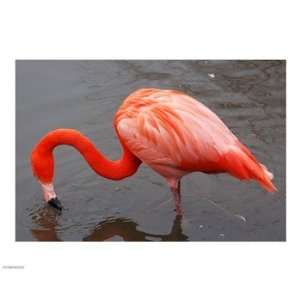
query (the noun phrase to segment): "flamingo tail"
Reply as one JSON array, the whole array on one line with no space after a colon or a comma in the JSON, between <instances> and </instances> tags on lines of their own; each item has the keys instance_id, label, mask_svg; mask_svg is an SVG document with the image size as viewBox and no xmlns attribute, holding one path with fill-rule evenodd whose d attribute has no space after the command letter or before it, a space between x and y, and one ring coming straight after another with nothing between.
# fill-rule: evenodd
<instances>
[{"instance_id":1,"label":"flamingo tail","mask_svg":"<svg viewBox=\"0 0 300 300\"><path fill-rule=\"evenodd\" d=\"M278 190L272 182L273 175L263 164L259 163L251 152L245 146L241 144L240 147L230 150L225 156L225 164L227 167L227 171L232 175L242 180L256 180L263 188L269 192L274 192Z\"/></svg>"}]
</instances>

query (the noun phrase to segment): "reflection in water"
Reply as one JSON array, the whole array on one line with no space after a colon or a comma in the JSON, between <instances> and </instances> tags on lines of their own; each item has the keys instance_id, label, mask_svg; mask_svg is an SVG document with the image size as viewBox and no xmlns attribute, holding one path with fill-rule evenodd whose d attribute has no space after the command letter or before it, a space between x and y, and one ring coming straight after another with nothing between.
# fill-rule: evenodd
<instances>
[{"instance_id":1,"label":"reflection in water","mask_svg":"<svg viewBox=\"0 0 300 300\"><path fill-rule=\"evenodd\" d=\"M109 217L100 223L86 236L81 239L84 241L103 241L111 239L115 237L120 237L125 241L149 241L153 240L164 241L187 241L188 237L183 233L182 226L182 216L176 216L173 222L173 225L169 234L157 234L147 233L137 229L138 224L129 218L121 218ZM39 241L61 241L57 233L57 221L60 215L61 214L50 207L46 206L36 211L32 216L32 221L41 228L31 230L33 237Z\"/></svg>"},{"instance_id":2,"label":"reflection in water","mask_svg":"<svg viewBox=\"0 0 300 300\"><path fill-rule=\"evenodd\" d=\"M45 206L32 213L32 222L40 227L31 229L32 234L35 239L39 241L60 241L60 240L57 235L56 229L57 225L57 220L58 216L62 213L56 211L48 206L46 204Z\"/></svg>"}]
</instances>

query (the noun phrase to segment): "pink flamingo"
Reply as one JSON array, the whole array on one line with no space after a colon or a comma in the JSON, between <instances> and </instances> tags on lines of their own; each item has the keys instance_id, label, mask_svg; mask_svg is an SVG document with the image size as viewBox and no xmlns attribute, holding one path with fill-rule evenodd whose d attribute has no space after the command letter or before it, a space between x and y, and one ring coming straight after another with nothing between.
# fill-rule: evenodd
<instances>
[{"instance_id":1,"label":"pink flamingo","mask_svg":"<svg viewBox=\"0 0 300 300\"><path fill-rule=\"evenodd\" d=\"M164 177L173 194L177 215L182 215L180 187L180 180L186 174L197 171L203 172L208 174L227 173L241 180L255 180L269 192L277 191L272 182L273 176L263 164L259 163L251 153L226 126L217 115L205 106L191 97L179 91L147 88L137 90L127 97L115 115L114 126L118 137L123 148L123 155L119 160L113 161L108 159L99 151L89 139L78 131L71 129L57 129L50 132L43 137L34 148L31 155L31 160L33 172L42 186L45 201L59 209L63 208L55 193L53 184L54 170L53 150L57 145L71 145L81 153L89 165L97 174L112 180L120 180L134 174L142 162Z\"/></svg>"}]
</instances>

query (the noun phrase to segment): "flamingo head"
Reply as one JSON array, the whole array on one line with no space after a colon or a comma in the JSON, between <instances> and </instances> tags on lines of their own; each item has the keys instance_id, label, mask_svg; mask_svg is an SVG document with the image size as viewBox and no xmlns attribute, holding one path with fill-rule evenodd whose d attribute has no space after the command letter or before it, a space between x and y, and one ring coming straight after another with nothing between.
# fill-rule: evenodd
<instances>
[{"instance_id":1,"label":"flamingo head","mask_svg":"<svg viewBox=\"0 0 300 300\"><path fill-rule=\"evenodd\" d=\"M42 188L45 201L50 205L59 210L62 210L62 205L60 201L58 199L54 190L54 187L52 183L41 183L41 186Z\"/></svg>"}]
</instances>

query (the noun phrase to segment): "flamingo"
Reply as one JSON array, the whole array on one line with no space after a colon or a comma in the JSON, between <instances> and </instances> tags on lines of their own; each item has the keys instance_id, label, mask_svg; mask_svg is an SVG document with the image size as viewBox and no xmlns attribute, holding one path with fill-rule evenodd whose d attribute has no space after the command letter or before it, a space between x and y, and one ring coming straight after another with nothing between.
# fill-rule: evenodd
<instances>
[{"instance_id":1,"label":"flamingo","mask_svg":"<svg viewBox=\"0 0 300 300\"><path fill-rule=\"evenodd\" d=\"M185 175L197 171L209 174L227 173L241 180L254 180L270 193L277 190L272 182L273 174L262 164L258 161L246 146L242 144L217 115L204 105L190 96L180 91L151 88L143 88L135 91L128 96L121 105L115 115L113 124L123 150L121 158L114 161L107 159L86 136L74 129L56 129L43 136L33 149L31 155L31 162L33 173L41 185L45 201L52 206L60 210L63 208L55 193L53 182L54 174L54 161L53 152L54 148L60 145L69 145L78 150L92 169L100 176L113 180L120 180L133 175L143 162L164 178L173 195L177 215L182 216L180 185L181 178Z\"/></svg>"}]
</instances>

